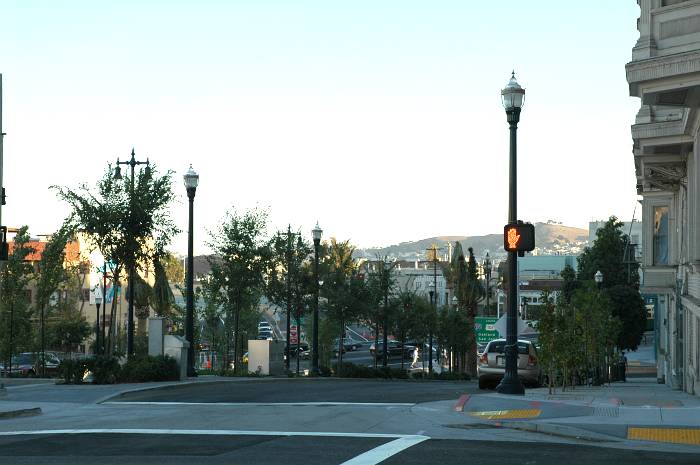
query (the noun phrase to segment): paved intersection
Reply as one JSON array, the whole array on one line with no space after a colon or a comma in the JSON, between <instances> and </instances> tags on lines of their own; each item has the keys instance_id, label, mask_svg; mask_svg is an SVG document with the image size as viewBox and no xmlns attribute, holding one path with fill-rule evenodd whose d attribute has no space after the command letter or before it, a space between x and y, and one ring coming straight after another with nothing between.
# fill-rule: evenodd
<instances>
[{"instance_id":1,"label":"paved intersection","mask_svg":"<svg viewBox=\"0 0 700 465\"><path fill-rule=\"evenodd\" d=\"M41 416L0 420L0 463L64 464L99 463L169 463L297 464L443 463L532 463L536 464L575 463L673 463L680 465L700 463L699 447L628 439L612 430L621 427L624 416L605 418L593 415L622 387L612 388L610 392L580 390L553 396L552 405L543 399L542 391L528 391L526 398L507 398L478 390L473 382L404 381L313 379L238 379L234 378L171 384L100 386L58 386L47 384L9 387L0 409L41 407ZM652 402L678 404L692 403L692 396L672 398L651 384L646 395L640 386L624 385L630 393L617 400L640 404L654 392L660 393ZM508 420L476 418L472 412L540 410L536 418ZM576 439L582 425L590 430L589 438ZM521 429L534 425L540 427L546 434ZM600 423L609 421L611 430L600 432ZM466 399L459 412L457 399ZM631 410L651 410L640 405ZM563 434L568 426L574 434Z\"/></svg>"}]
</instances>

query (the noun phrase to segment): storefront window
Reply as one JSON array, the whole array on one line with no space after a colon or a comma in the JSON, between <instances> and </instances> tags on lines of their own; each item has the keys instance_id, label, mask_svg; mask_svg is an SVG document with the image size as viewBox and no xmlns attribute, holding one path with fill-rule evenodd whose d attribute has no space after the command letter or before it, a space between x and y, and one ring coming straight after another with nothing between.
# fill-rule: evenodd
<instances>
[{"instance_id":1,"label":"storefront window","mask_svg":"<svg viewBox=\"0 0 700 465\"><path fill-rule=\"evenodd\" d=\"M669 261L668 256L668 237L669 233L668 228L668 206L661 206L657 207L654 207L654 219L653 242L653 265L668 265Z\"/></svg>"}]
</instances>

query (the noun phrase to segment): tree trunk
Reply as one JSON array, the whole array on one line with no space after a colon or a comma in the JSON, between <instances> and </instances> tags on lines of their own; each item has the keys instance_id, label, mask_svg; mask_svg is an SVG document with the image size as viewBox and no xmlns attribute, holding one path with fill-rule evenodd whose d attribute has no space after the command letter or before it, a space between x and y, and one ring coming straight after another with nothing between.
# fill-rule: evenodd
<instances>
[{"instance_id":1,"label":"tree trunk","mask_svg":"<svg viewBox=\"0 0 700 465\"><path fill-rule=\"evenodd\" d=\"M375 324L375 341L374 366L375 370L377 367L378 358L379 342L379 326L378 317L377 320Z\"/></svg>"},{"instance_id":2,"label":"tree trunk","mask_svg":"<svg viewBox=\"0 0 700 465\"><path fill-rule=\"evenodd\" d=\"M239 373L239 344L240 339L239 336L239 327L240 307L240 303L237 301L236 305L234 325L234 374Z\"/></svg>"}]
</instances>

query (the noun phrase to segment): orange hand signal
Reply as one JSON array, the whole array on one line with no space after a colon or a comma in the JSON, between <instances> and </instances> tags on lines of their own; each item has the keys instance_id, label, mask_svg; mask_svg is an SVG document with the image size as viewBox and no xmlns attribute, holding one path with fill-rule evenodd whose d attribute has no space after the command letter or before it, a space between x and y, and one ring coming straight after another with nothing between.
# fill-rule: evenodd
<instances>
[{"instance_id":1,"label":"orange hand signal","mask_svg":"<svg viewBox=\"0 0 700 465\"><path fill-rule=\"evenodd\" d=\"M513 227L508 230L507 238L508 244L510 249L516 249L521 236L518 234L517 229Z\"/></svg>"}]
</instances>

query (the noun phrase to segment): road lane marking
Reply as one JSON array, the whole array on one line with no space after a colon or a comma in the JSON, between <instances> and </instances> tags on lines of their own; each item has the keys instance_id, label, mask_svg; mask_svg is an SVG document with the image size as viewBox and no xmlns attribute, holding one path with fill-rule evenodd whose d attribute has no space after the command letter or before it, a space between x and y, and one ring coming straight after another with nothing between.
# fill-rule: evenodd
<instances>
[{"instance_id":1,"label":"road lane marking","mask_svg":"<svg viewBox=\"0 0 700 465\"><path fill-rule=\"evenodd\" d=\"M372 433L326 432L308 432L298 431L294 432L276 431L228 430L196 430L174 429L140 429L67 429L45 430L0 431L0 436L41 435L74 434L145 434L161 435L165 434L176 435L216 435L239 436L297 436L320 437L339 437L372 438L403 439L410 438L422 438L421 440L430 439L426 436L393 434Z\"/></svg>"},{"instance_id":2,"label":"road lane marking","mask_svg":"<svg viewBox=\"0 0 700 465\"><path fill-rule=\"evenodd\" d=\"M386 443L357 456L341 464L342 465L376 465L392 456L426 440L430 438L426 436L417 435L398 438L393 441Z\"/></svg>"},{"instance_id":3,"label":"road lane marking","mask_svg":"<svg viewBox=\"0 0 700 465\"><path fill-rule=\"evenodd\" d=\"M681 444L700 445L700 429L694 428L651 428L629 427L628 430L627 439L672 443Z\"/></svg>"},{"instance_id":4,"label":"road lane marking","mask_svg":"<svg viewBox=\"0 0 700 465\"><path fill-rule=\"evenodd\" d=\"M357 406L380 407L412 407L416 405L415 403L390 403L368 402L364 403L350 402L290 402L286 403L272 402L267 403L253 402L162 402L140 401L105 401L101 405L138 405L143 406L147 405L160 406L249 406L253 407L268 406Z\"/></svg>"},{"instance_id":5,"label":"road lane marking","mask_svg":"<svg viewBox=\"0 0 700 465\"><path fill-rule=\"evenodd\" d=\"M499 419L522 419L539 417L541 410L537 409L517 409L513 410L482 411L474 412L470 412L470 416L478 417L490 420Z\"/></svg>"}]
</instances>

